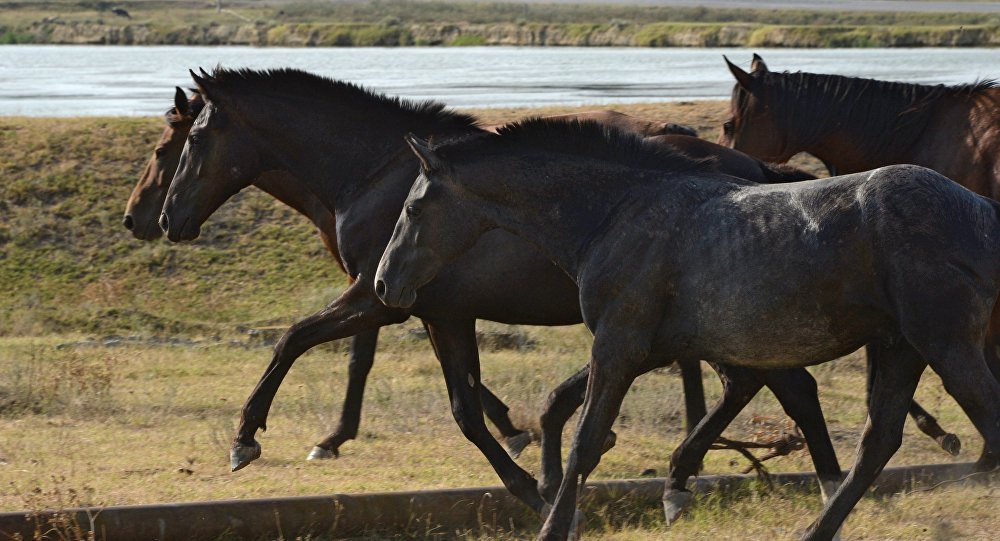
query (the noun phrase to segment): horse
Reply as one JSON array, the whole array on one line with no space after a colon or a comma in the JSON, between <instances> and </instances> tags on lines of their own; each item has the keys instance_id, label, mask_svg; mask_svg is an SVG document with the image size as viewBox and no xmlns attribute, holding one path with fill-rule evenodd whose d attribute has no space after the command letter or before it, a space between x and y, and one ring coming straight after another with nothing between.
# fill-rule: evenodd
<instances>
[{"instance_id":1,"label":"horse","mask_svg":"<svg viewBox=\"0 0 1000 541\"><path fill-rule=\"evenodd\" d=\"M1000 445L1000 383L992 377L980 347L1000 285L1000 203L978 196L930 169L911 165L888 166L869 172L790 184L758 185L717 173L704 162L648 144L640 138L587 123L561 123L536 120L433 145L410 134L406 140L422 164L374 276L376 294L389 308L402 309L418 305L427 285L497 228L531 242L577 283L584 320L594 337L585 401L560 489L538 539L565 540L575 528L575 505L579 491L600 460L600 449L633 379L667 359L692 357L754 369L794 369L833 360L871 343L877 363L868 418L854 467L801 539L833 539L848 514L901 443L906 412L924 368L929 364L993 449Z\"/></svg>"},{"instance_id":2,"label":"horse","mask_svg":"<svg viewBox=\"0 0 1000 541\"><path fill-rule=\"evenodd\" d=\"M724 123L719 142L767 161L783 162L800 152L810 153L822 161L832 174L860 172L887 165L909 163L934 169L979 194L996 199L1000 196L1000 89L994 79L953 86L937 85L933 86L802 72L771 72L761 57L754 54L750 74L725 59L736 81L732 93L730 118ZM958 454L960 443L957 437L944 431L927 411L914 401L909 411L919 428L952 454ZM1000 316L999 311L992 319L984 350L996 376L1000 377L1000 358L999 354ZM985 451L980 461L996 462L997 458Z\"/></svg>"},{"instance_id":3,"label":"horse","mask_svg":"<svg viewBox=\"0 0 1000 541\"><path fill-rule=\"evenodd\" d=\"M408 309L387 308L374 293L372 278L419 165L401 137L408 132L444 137L481 133L473 116L448 111L438 102L415 103L370 92L362 87L290 69L267 71L217 69L210 78L191 74L207 103L191 129L163 208L160 223L170 241L194 240L206 219L230 197L250 184L262 171L284 170L294 183L288 189L315 194L336 217L339 254L353 282L341 296L321 311L293 325L276 344L270 364L242 409L240 424L230 454L234 471L260 456L261 449L254 437L257 430L266 428L267 413L281 381L296 358L314 345L417 316L422 318L445 377L453 413L463 434L484 454L508 490L540 515L546 505L535 478L518 466L486 430L478 397L481 382L474 328L475 319L531 325L564 325L582 322L577 285L529 244L501 231L487 235L468 254L422 290L421 302ZM778 381L793 393L777 391L785 408L802 428L824 486L838 483L841 473L823 420L811 375L804 370L761 375L774 390ZM708 438L707 444L680 448L677 471L696 472L704 451L716 437L700 435L718 427L703 419L688 439ZM559 457L542 457L554 466L543 470L542 490L547 486L547 472L560 477ZM728 379L746 379L736 371ZM732 403L750 399L733 395ZM760 386L755 378L746 387Z\"/></svg>"},{"instance_id":4,"label":"horse","mask_svg":"<svg viewBox=\"0 0 1000 541\"><path fill-rule=\"evenodd\" d=\"M123 223L139 240L156 240L162 233L158 221L170 182L176 170L188 133L205 103L199 92L192 92L190 100L181 88L176 87L174 106L165 113L166 126L127 203ZM347 441L354 439L358 432L364 392L368 375L373 365L378 333L377 329L359 334L352 338L349 356L347 390L337 427L311 449L306 460L319 460L339 457L339 447ZM338 252L335 216L312 193L288 189L294 183L284 171L264 171L254 180L253 184L306 217L316 226L322 241L338 266L346 272ZM508 415L509 408L485 386L481 386L481 399L484 413L498 429L507 452L516 459L531 440L530 433L515 426ZM691 414L703 416L705 410L703 405L700 411L696 408ZM703 395L693 394L692 400L704 402ZM698 388L691 393L703 392Z\"/></svg>"}]
</instances>

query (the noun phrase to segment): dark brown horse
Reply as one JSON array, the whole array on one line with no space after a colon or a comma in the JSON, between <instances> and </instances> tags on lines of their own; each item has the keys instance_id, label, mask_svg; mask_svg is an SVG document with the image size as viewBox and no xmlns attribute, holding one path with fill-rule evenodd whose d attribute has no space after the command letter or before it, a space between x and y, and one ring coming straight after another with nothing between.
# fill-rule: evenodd
<instances>
[{"instance_id":1,"label":"dark brown horse","mask_svg":"<svg viewBox=\"0 0 1000 541\"><path fill-rule=\"evenodd\" d=\"M899 446L908 405L928 362L992 448L1000 448L1000 383L990 375L981 346L995 299L1000 291L1000 204L972 193L932 170L910 165L892 166L860 174L780 185L754 185L716 172L707 164L590 123L561 123L538 120L432 147L411 135L408 140L422 164L375 275L375 291L387 305L402 309L421 303L425 285L498 227L535 244L579 284L582 314L594 337L586 399L561 487L538 538L559 541L571 535L578 492L601 458L600 450L633 379L668 358L699 358L749 368L789 369L830 361L870 343L877 352L877 367L867 424L853 469L803 539L829 540Z\"/></svg>"},{"instance_id":2,"label":"dark brown horse","mask_svg":"<svg viewBox=\"0 0 1000 541\"><path fill-rule=\"evenodd\" d=\"M475 319L524 324L559 325L581 322L578 291L573 281L541 254L516 237L500 231L487 235L464 257L421 290L421 301L408 310L387 308L374 293L371 280L419 164L401 139L407 131L444 138L481 132L472 117L445 111L439 103L416 104L368 92L360 87L293 70L267 72L218 70L212 78L194 77L208 103L191 130L161 215L161 224L171 241L196 239L204 221L233 194L248 186L262 171L281 170L288 172L296 190L315 194L337 218L337 240L342 262L355 282L327 308L292 326L276 345L272 361L244 407L231 458L236 470L261 455L255 432L266 427L266 416L281 381L297 357L317 344L369 330L417 315L425 324L445 376L454 414L464 435L482 451L512 493L540 514L545 506L533 477L514 463L485 428L479 403L480 375L474 328ZM804 430L823 481L835 482L841 474L820 413L814 382L796 387L809 373L802 371L789 375L783 387L794 390L783 403ZM694 472L704 453L693 445L677 460ZM764 379L777 382L783 374L777 371ZM746 387L761 386L756 376ZM742 379L737 372L729 379Z\"/></svg>"},{"instance_id":3,"label":"dark brown horse","mask_svg":"<svg viewBox=\"0 0 1000 541\"><path fill-rule=\"evenodd\" d=\"M140 240L156 240L162 233L158 221L169 186L175 172L190 129L205 103L200 93L194 91L189 99L179 87L175 91L174 106L165 113L166 126L127 203L123 225ZM357 436L363 399L367 377L373 365L378 329L353 336L350 350L347 389L339 422L335 430L314 446L308 456L309 460L339 457L339 446ZM311 192L292 189L297 183L284 171L264 171L254 181L254 185L307 217L315 225L324 244L340 268L344 269L337 246L336 223L335 216ZM509 408L486 387L481 386L483 411L499 430L509 453L516 458L530 441L530 434L514 426L508 415ZM691 401L698 405L688 414L696 416L690 424L692 428L705 413L703 390L698 386L690 391ZM700 372L694 366L687 369L687 379L697 378L700 384Z\"/></svg>"},{"instance_id":4,"label":"dark brown horse","mask_svg":"<svg viewBox=\"0 0 1000 541\"><path fill-rule=\"evenodd\" d=\"M771 72L761 57L755 54L749 74L725 59L736 80L731 99L731 118L725 122L719 142L765 160L783 162L799 152L807 152L821 160L833 174L853 173L893 164L916 164L934 169L979 194L996 199L1000 196L1000 89L993 80L954 86L931 86L801 72ZM960 443L957 437L944 431L930 414L914 401L909 412L919 427L952 454L958 454ZM1000 378L1000 359L997 348L1000 335L1000 315L999 311L992 319L983 352ZM996 463L996 458L985 452L979 461Z\"/></svg>"}]
</instances>

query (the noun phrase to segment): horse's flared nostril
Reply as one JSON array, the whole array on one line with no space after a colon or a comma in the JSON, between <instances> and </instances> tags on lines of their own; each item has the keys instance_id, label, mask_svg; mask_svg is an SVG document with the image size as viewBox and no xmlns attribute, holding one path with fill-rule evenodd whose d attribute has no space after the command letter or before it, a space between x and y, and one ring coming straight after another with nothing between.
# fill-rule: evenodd
<instances>
[{"instance_id":1,"label":"horse's flared nostril","mask_svg":"<svg viewBox=\"0 0 1000 541\"><path fill-rule=\"evenodd\" d=\"M125 228L130 231L134 229L134 220L131 214L125 215L122 223Z\"/></svg>"},{"instance_id":2,"label":"horse's flared nostril","mask_svg":"<svg viewBox=\"0 0 1000 541\"><path fill-rule=\"evenodd\" d=\"M383 280L376 280L375 287L375 292L378 297L383 300L386 292L386 286Z\"/></svg>"},{"instance_id":3,"label":"horse's flared nostril","mask_svg":"<svg viewBox=\"0 0 1000 541\"><path fill-rule=\"evenodd\" d=\"M160 227L163 232L168 232L169 226L169 219L165 212L161 214L158 222Z\"/></svg>"}]
</instances>

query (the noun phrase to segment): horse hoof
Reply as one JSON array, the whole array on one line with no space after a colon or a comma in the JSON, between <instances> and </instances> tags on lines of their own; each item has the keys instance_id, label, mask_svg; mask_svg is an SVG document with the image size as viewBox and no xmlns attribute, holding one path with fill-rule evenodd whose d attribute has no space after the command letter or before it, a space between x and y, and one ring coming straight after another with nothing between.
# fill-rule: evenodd
<instances>
[{"instance_id":1,"label":"horse hoof","mask_svg":"<svg viewBox=\"0 0 1000 541\"><path fill-rule=\"evenodd\" d=\"M690 505L693 495L690 491L682 490L670 489L664 492L662 502L666 521L668 525L674 523Z\"/></svg>"},{"instance_id":2,"label":"horse hoof","mask_svg":"<svg viewBox=\"0 0 1000 541\"><path fill-rule=\"evenodd\" d=\"M508 453L513 459L518 459L522 452L531 442L531 435L527 432L521 432L520 434L506 438L505 439L505 446Z\"/></svg>"},{"instance_id":3,"label":"horse hoof","mask_svg":"<svg viewBox=\"0 0 1000 541\"><path fill-rule=\"evenodd\" d=\"M235 441L230 453L231 469L234 472L243 468L253 461L261 456L261 445L254 440L252 445L248 446Z\"/></svg>"},{"instance_id":4,"label":"horse hoof","mask_svg":"<svg viewBox=\"0 0 1000 541\"><path fill-rule=\"evenodd\" d=\"M339 457L339 453L335 450L329 450L318 446L314 446L314 447L306 458L310 461L317 460L323 460L334 459Z\"/></svg>"},{"instance_id":5,"label":"horse hoof","mask_svg":"<svg viewBox=\"0 0 1000 541\"><path fill-rule=\"evenodd\" d=\"M961 449L961 440L954 434L948 433L940 438L939 443L940 447L953 456L958 456Z\"/></svg>"},{"instance_id":6,"label":"horse hoof","mask_svg":"<svg viewBox=\"0 0 1000 541\"><path fill-rule=\"evenodd\" d=\"M617 437L616 433L614 431L610 431L605 441L604 445L602 449L602 455L606 453L616 445Z\"/></svg>"}]
</instances>

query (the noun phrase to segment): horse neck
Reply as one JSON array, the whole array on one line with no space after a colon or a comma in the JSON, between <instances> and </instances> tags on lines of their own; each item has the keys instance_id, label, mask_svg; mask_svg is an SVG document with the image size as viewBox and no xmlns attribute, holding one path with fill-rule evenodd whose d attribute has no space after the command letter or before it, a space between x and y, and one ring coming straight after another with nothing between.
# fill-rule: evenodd
<instances>
[{"instance_id":1,"label":"horse neck","mask_svg":"<svg viewBox=\"0 0 1000 541\"><path fill-rule=\"evenodd\" d=\"M296 189L300 184L290 173L283 171L268 171L259 176L253 184L257 187L309 219L317 228L324 243L333 256L340 262L340 256L336 240L337 235L335 214L330 210L310 191Z\"/></svg>"},{"instance_id":2,"label":"horse neck","mask_svg":"<svg viewBox=\"0 0 1000 541\"><path fill-rule=\"evenodd\" d=\"M793 155L799 152L808 152L836 170L839 175L864 171L891 164L904 163L913 146L924 130L904 128L901 119L910 105L900 105L894 110L883 105L872 104L870 99L865 102L859 100L849 101L824 93L822 102L809 104L811 109L824 111L823 121L818 123L812 118L806 123L787 115L782 121L786 124L786 154ZM949 99L943 98L926 105L926 111L910 114L933 115L935 110L946 105ZM875 123L884 125L882 129L873 129L870 118L873 114L892 119L887 123ZM794 98L784 97L785 103L791 103Z\"/></svg>"},{"instance_id":3,"label":"horse neck","mask_svg":"<svg viewBox=\"0 0 1000 541\"><path fill-rule=\"evenodd\" d=\"M389 189L384 183L392 182L396 198L402 203L415 175L399 175L400 169L414 170L416 162L404 142L403 136L409 132L425 137L429 135L459 135L467 132L448 133L431 125L421 125L411 116L388 109L380 109L373 113L359 111L356 107L330 100L283 99L271 97L243 105L240 109L256 111L246 122L268 154L265 167L290 172L295 182L284 184L285 194L306 193L335 215L339 215L367 196L367 192L377 187L380 192Z\"/></svg>"}]
</instances>

